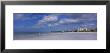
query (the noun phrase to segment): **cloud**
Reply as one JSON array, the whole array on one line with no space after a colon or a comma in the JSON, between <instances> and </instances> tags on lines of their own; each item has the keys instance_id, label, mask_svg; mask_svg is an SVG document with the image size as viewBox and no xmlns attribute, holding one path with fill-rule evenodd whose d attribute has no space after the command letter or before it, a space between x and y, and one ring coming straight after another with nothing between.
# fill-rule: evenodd
<instances>
[{"instance_id":1,"label":"cloud","mask_svg":"<svg viewBox=\"0 0 110 53\"><path fill-rule=\"evenodd\" d=\"M63 19L62 19L55 23L48 24L49 27L54 26L60 25L63 24L72 23L76 23L80 21L76 19L71 19L65 18Z\"/></svg>"},{"instance_id":2,"label":"cloud","mask_svg":"<svg viewBox=\"0 0 110 53\"><path fill-rule=\"evenodd\" d=\"M53 21L57 21L58 20L57 16L54 16L50 15L48 16L43 16L45 17L41 20L45 22Z\"/></svg>"},{"instance_id":3,"label":"cloud","mask_svg":"<svg viewBox=\"0 0 110 53\"><path fill-rule=\"evenodd\" d=\"M64 19L65 22L70 22L68 23L72 22L71 23L79 22L79 20L77 19Z\"/></svg>"},{"instance_id":4,"label":"cloud","mask_svg":"<svg viewBox=\"0 0 110 53\"><path fill-rule=\"evenodd\" d=\"M61 24L66 22L64 20L60 20L59 23Z\"/></svg>"},{"instance_id":5,"label":"cloud","mask_svg":"<svg viewBox=\"0 0 110 53\"><path fill-rule=\"evenodd\" d=\"M91 14L82 14L82 17L81 15L80 20L85 21L92 21L97 20L97 14L95 13Z\"/></svg>"},{"instance_id":6,"label":"cloud","mask_svg":"<svg viewBox=\"0 0 110 53\"><path fill-rule=\"evenodd\" d=\"M14 15L14 19L18 20L22 20L23 21L28 20L37 19L39 17L35 16L32 16L31 12L30 14L19 13L15 13Z\"/></svg>"},{"instance_id":7,"label":"cloud","mask_svg":"<svg viewBox=\"0 0 110 53\"><path fill-rule=\"evenodd\" d=\"M48 16L44 16L43 19L39 20L38 23L39 24L44 24L50 22L55 22L59 19L58 18L57 16L49 15Z\"/></svg>"},{"instance_id":8,"label":"cloud","mask_svg":"<svg viewBox=\"0 0 110 53\"><path fill-rule=\"evenodd\" d=\"M96 20L96 17L94 15L96 14L90 15L92 14L83 14L79 16L77 17L79 18L75 18L72 16L74 14L71 14L71 15L69 18L65 18L67 17L63 18L57 16L59 15L63 15L61 14L51 14L47 16L45 16L40 20L39 20L37 24L39 25L37 26L45 26L46 25L50 27L53 26L55 26L63 24L76 23L82 23L80 22L84 23L88 23L86 22ZM86 26L88 25L84 25L82 26ZM92 23L91 25L93 25ZM69 15L70 15L70 14L69 14Z\"/></svg>"},{"instance_id":9,"label":"cloud","mask_svg":"<svg viewBox=\"0 0 110 53\"><path fill-rule=\"evenodd\" d=\"M54 15L47 15L49 16L45 16L40 20L39 20L36 26L38 27L42 27L47 24L47 26L51 27L52 26L58 25L58 23L55 23L58 21L58 17Z\"/></svg>"},{"instance_id":10,"label":"cloud","mask_svg":"<svg viewBox=\"0 0 110 53\"><path fill-rule=\"evenodd\" d=\"M16 12L14 16L17 18L15 19L20 19L24 17L24 14L16 14Z\"/></svg>"},{"instance_id":11,"label":"cloud","mask_svg":"<svg viewBox=\"0 0 110 53\"><path fill-rule=\"evenodd\" d=\"M60 25L58 23L54 23L54 25Z\"/></svg>"},{"instance_id":12,"label":"cloud","mask_svg":"<svg viewBox=\"0 0 110 53\"><path fill-rule=\"evenodd\" d=\"M48 24L49 27L54 26L56 26L60 24L58 23L54 23L52 24Z\"/></svg>"},{"instance_id":13,"label":"cloud","mask_svg":"<svg viewBox=\"0 0 110 53\"><path fill-rule=\"evenodd\" d=\"M48 24L48 26L52 26L52 24Z\"/></svg>"},{"instance_id":14,"label":"cloud","mask_svg":"<svg viewBox=\"0 0 110 53\"><path fill-rule=\"evenodd\" d=\"M67 23L76 23L80 21L78 19L74 19L64 18L65 19L61 19L59 22L60 24Z\"/></svg>"},{"instance_id":15,"label":"cloud","mask_svg":"<svg viewBox=\"0 0 110 53\"><path fill-rule=\"evenodd\" d=\"M96 24L92 23L88 23L80 25L83 27L94 26Z\"/></svg>"},{"instance_id":16,"label":"cloud","mask_svg":"<svg viewBox=\"0 0 110 53\"><path fill-rule=\"evenodd\" d=\"M77 19L74 19L67 18L59 19L59 21L57 16L56 16L51 15L47 16L44 16L43 19L39 20L37 24L37 26L41 27L46 24L48 25L46 26L52 27L50 26L55 26L63 24L72 23L77 23L81 21Z\"/></svg>"},{"instance_id":17,"label":"cloud","mask_svg":"<svg viewBox=\"0 0 110 53\"><path fill-rule=\"evenodd\" d=\"M48 24L49 27L54 26L60 25L63 24L71 23L75 23L79 22L79 20L73 19L63 18L65 19L62 19L55 23Z\"/></svg>"}]
</instances>

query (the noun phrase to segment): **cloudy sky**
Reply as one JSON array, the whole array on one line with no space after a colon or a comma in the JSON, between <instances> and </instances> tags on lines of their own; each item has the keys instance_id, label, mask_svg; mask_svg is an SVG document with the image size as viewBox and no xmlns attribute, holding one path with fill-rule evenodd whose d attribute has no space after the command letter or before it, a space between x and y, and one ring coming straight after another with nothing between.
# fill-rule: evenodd
<instances>
[{"instance_id":1,"label":"cloudy sky","mask_svg":"<svg viewBox=\"0 0 110 53\"><path fill-rule=\"evenodd\" d=\"M95 13L15 13L13 14L14 18L14 31L17 32L48 32L52 31L67 30L74 30L81 27L94 28L98 27L97 26L97 14Z\"/></svg>"}]
</instances>

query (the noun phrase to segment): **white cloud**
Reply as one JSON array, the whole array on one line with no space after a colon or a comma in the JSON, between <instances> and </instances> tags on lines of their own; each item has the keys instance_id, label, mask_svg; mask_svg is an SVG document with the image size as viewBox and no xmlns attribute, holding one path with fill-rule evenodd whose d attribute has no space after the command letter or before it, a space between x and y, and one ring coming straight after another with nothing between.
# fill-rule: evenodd
<instances>
[{"instance_id":1,"label":"white cloud","mask_svg":"<svg viewBox=\"0 0 110 53\"><path fill-rule=\"evenodd\" d=\"M60 24L67 23L76 23L80 21L77 19L71 19L65 18L59 21Z\"/></svg>"},{"instance_id":2,"label":"white cloud","mask_svg":"<svg viewBox=\"0 0 110 53\"><path fill-rule=\"evenodd\" d=\"M48 24L48 26L52 26L52 24Z\"/></svg>"},{"instance_id":3,"label":"white cloud","mask_svg":"<svg viewBox=\"0 0 110 53\"><path fill-rule=\"evenodd\" d=\"M65 19L58 20L60 21L55 23L49 24L48 23L49 28L51 26L56 26L61 24L70 23L76 23L80 21L76 19L72 19L64 18Z\"/></svg>"},{"instance_id":4,"label":"white cloud","mask_svg":"<svg viewBox=\"0 0 110 53\"><path fill-rule=\"evenodd\" d=\"M92 23L91 23L89 24L83 24L80 26L84 27L88 26L86 27L91 26L96 25Z\"/></svg>"},{"instance_id":5,"label":"white cloud","mask_svg":"<svg viewBox=\"0 0 110 53\"><path fill-rule=\"evenodd\" d=\"M47 24L50 28L52 26L56 26L61 24L70 23L76 23L80 21L79 19L75 19L65 18L58 20L58 17L54 15L50 15L48 16L44 16L43 19L39 20L37 24L37 26L41 26Z\"/></svg>"},{"instance_id":6,"label":"white cloud","mask_svg":"<svg viewBox=\"0 0 110 53\"><path fill-rule=\"evenodd\" d=\"M58 22L61 24L66 22L62 20L61 20Z\"/></svg>"},{"instance_id":7,"label":"white cloud","mask_svg":"<svg viewBox=\"0 0 110 53\"><path fill-rule=\"evenodd\" d=\"M16 15L16 19L20 19L23 18L24 14L16 14L15 17Z\"/></svg>"},{"instance_id":8,"label":"white cloud","mask_svg":"<svg viewBox=\"0 0 110 53\"><path fill-rule=\"evenodd\" d=\"M41 20L46 22L53 21L57 21L58 20L57 16L53 16L52 15L48 16L43 16L45 17Z\"/></svg>"},{"instance_id":9,"label":"white cloud","mask_svg":"<svg viewBox=\"0 0 110 53\"><path fill-rule=\"evenodd\" d=\"M54 15L47 15L49 16L45 16L40 20L38 21L37 26L37 27L41 27L45 25L46 23L50 28L50 26L54 26L59 24L53 23L54 22L58 21L58 17Z\"/></svg>"},{"instance_id":10,"label":"white cloud","mask_svg":"<svg viewBox=\"0 0 110 53\"><path fill-rule=\"evenodd\" d=\"M89 21L97 20L97 15L95 14L82 14L81 18L80 19L80 20L84 21L88 20L86 21Z\"/></svg>"},{"instance_id":11,"label":"white cloud","mask_svg":"<svg viewBox=\"0 0 110 53\"><path fill-rule=\"evenodd\" d=\"M76 22L80 22L79 21L78 19L64 19L65 22L74 22L72 23Z\"/></svg>"},{"instance_id":12,"label":"white cloud","mask_svg":"<svg viewBox=\"0 0 110 53\"><path fill-rule=\"evenodd\" d=\"M16 14L16 16L20 17L24 15L25 14Z\"/></svg>"},{"instance_id":13,"label":"white cloud","mask_svg":"<svg viewBox=\"0 0 110 53\"><path fill-rule=\"evenodd\" d=\"M60 24L58 23L54 23L52 24L48 24L49 27L54 26L56 26Z\"/></svg>"},{"instance_id":14,"label":"white cloud","mask_svg":"<svg viewBox=\"0 0 110 53\"><path fill-rule=\"evenodd\" d=\"M49 15L48 16L44 16L43 19L39 20L38 23L39 24L44 24L48 22L54 22L58 20L58 17L57 16Z\"/></svg>"}]
</instances>

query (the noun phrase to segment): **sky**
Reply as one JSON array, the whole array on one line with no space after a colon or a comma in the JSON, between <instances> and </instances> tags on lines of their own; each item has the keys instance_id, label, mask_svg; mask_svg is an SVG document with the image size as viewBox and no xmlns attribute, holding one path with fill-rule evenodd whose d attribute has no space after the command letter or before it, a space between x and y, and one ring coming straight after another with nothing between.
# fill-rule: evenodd
<instances>
[{"instance_id":1,"label":"sky","mask_svg":"<svg viewBox=\"0 0 110 53\"><path fill-rule=\"evenodd\" d=\"M97 28L97 14L95 13L14 13L13 16L14 20L13 18L14 22L13 20L14 24L14 32L43 32L58 31L67 30L71 31L69 30L74 30L79 28L84 27L91 29Z\"/></svg>"}]
</instances>

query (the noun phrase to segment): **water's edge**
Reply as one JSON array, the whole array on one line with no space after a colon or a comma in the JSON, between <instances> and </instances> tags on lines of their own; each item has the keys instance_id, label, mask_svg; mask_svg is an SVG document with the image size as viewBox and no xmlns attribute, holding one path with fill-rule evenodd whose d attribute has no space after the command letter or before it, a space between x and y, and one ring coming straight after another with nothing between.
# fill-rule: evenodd
<instances>
[{"instance_id":1,"label":"water's edge","mask_svg":"<svg viewBox=\"0 0 110 53\"><path fill-rule=\"evenodd\" d=\"M14 33L14 38L12 39L17 40L97 40L97 32L64 32L62 33Z\"/></svg>"}]
</instances>

